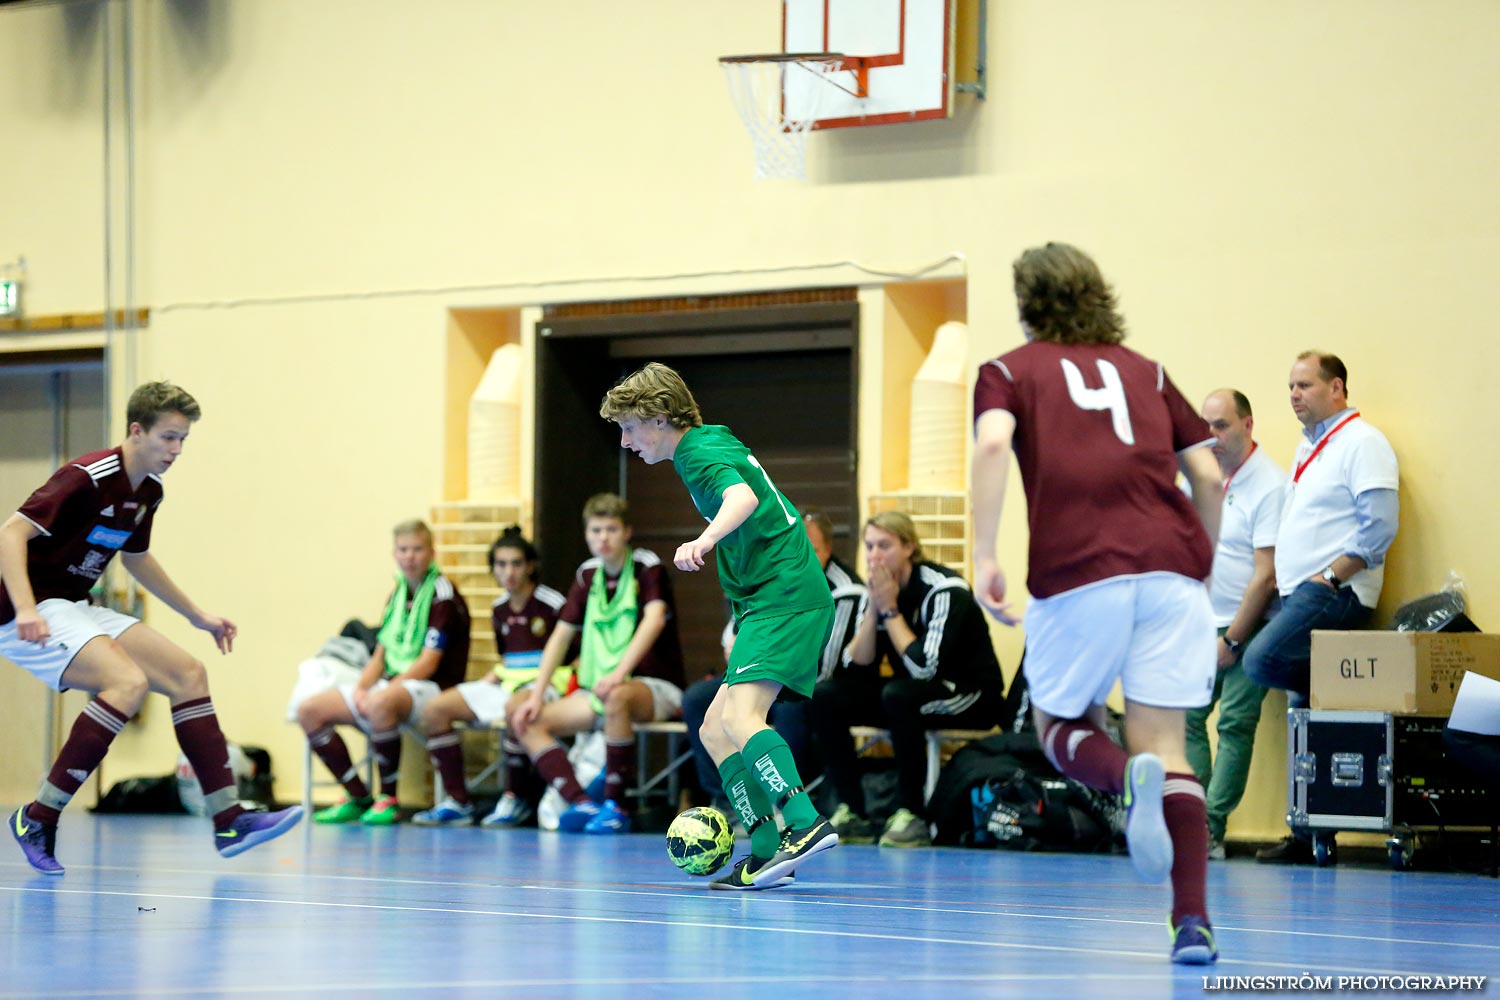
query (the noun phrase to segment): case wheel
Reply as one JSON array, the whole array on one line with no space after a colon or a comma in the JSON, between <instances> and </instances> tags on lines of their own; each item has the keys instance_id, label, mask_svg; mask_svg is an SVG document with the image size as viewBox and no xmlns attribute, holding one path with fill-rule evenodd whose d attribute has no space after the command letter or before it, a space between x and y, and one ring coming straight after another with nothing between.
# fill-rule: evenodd
<instances>
[{"instance_id":1,"label":"case wheel","mask_svg":"<svg viewBox=\"0 0 1500 1000\"><path fill-rule=\"evenodd\" d=\"M1413 833L1404 831L1395 831L1387 841L1388 859L1391 869L1395 871L1405 871L1411 868L1417 844L1416 837Z\"/></svg>"},{"instance_id":2,"label":"case wheel","mask_svg":"<svg viewBox=\"0 0 1500 1000\"><path fill-rule=\"evenodd\" d=\"M1336 862L1336 844L1333 833L1320 833L1313 834L1312 843L1312 851L1314 864L1318 867L1326 867Z\"/></svg>"}]
</instances>

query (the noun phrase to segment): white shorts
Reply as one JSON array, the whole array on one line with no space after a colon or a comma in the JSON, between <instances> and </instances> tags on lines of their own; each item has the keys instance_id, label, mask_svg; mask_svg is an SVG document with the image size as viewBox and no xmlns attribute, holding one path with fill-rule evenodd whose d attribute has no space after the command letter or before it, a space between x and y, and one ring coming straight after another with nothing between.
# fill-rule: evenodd
<instances>
[{"instance_id":1,"label":"white shorts","mask_svg":"<svg viewBox=\"0 0 1500 1000\"><path fill-rule=\"evenodd\" d=\"M1053 717L1071 720L1083 716L1091 706L1104 703L1118 678L1127 700L1149 706L1186 709L1206 706L1211 700L1216 670L1216 629L1205 584L1171 572L1138 576L1114 578L1029 603L1024 618L1026 641L1024 669L1032 702Z\"/></svg>"},{"instance_id":2,"label":"white shorts","mask_svg":"<svg viewBox=\"0 0 1500 1000\"><path fill-rule=\"evenodd\" d=\"M62 675L78 652L92 639L102 636L114 639L140 620L103 607L92 606L86 601L73 602L60 598L50 598L39 602L37 606L51 633L44 646L18 639L14 620L0 627L0 654L35 676L53 690L62 691Z\"/></svg>"},{"instance_id":3,"label":"white shorts","mask_svg":"<svg viewBox=\"0 0 1500 1000\"><path fill-rule=\"evenodd\" d=\"M425 732L422 726L422 718L426 704L441 691L435 682L428 680L402 679L400 683L412 698L413 708L400 728L408 730L425 742ZM369 722L354 708L353 694L357 684L343 684L338 689L357 726L366 733L372 732ZM372 693L384 689L391 681L383 678L370 688Z\"/></svg>"},{"instance_id":4,"label":"white shorts","mask_svg":"<svg viewBox=\"0 0 1500 1000\"><path fill-rule=\"evenodd\" d=\"M505 718L505 709L511 698L517 692L529 690L534 686L534 682L512 689L503 684L482 680L458 684L455 689L476 717L476 722L485 726L503 725ZM544 704L558 700L561 696L550 684L544 694Z\"/></svg>"},{"instance_id":5,"label":"white shorts","mask_svg":"<svg viewBox=\"0 0 1500 1000\"><path fill-rule=\"evenodd\" d=\"M666 721L676 717L681 713L682 690L670 682L659 678L651 677L632 677L631 680L638 681L646 685L651 692L653 699L653 712L652 721ZM593 729L597 731L603 731L605 716L594 700L597 717ZM572 693L567 697L594 697L591 691L581 689Z\"/></svg>"}]
</instances>

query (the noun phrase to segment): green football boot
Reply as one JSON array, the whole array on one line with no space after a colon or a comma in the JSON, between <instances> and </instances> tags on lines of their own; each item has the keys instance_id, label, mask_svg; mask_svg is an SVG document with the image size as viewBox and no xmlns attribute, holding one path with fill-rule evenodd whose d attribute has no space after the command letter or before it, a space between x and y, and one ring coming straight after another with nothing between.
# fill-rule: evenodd
<instances>
[{"instance_id":1,"label":"green football boot","mask_svg":"<svg viewBox=\"0 0 1500 1000\"><path fill-rule=\"evenodd\" d=\"M315 812L312 820L318 824L343 824L355 822L360 819L363 813L371 807L374 799L369 797L358 799L347 796L334 805Z\"/></svg>"}]
</instances>

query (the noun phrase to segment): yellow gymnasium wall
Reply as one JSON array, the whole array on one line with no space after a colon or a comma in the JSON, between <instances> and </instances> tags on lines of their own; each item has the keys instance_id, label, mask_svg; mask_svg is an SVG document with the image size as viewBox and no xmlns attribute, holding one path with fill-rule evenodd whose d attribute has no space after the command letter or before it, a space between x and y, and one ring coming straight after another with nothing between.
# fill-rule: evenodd
<instances>
[{"instance_id":1,"label":"yellow gymnasium wall","mask_svg":"<svg viewBox=\"0 0 1500 1000\"><path fill-rule=\"evenodd\" d=\"M1009 264L1024 246L1059 238L1089 249L1118 288L1136 349L1162 359L1191 399L1231 383L1253 398L1262 444L1285 464L1298 431L1284 399L1290 360L1306 346L1336 350L1350 364L1352 399L1392 440L1403 462L1403 525L1387 578L1387 605L1431 589L1453 568L1467 578L1475 620L1500 629L1489 439L1500 288L1490 272L1500 255L1499 7L1484 0L1226 4L991 2L988 101L961 98L954 120L813 135L811 182L758 182L713 57L779 47L780 6L774 1L374 4L264 0L251 4L135 3L138 302L156 310L139 342L140 378L171 377L199 396L206 411L172 477L153 549L199 603L238 619L243 637L233 657L210 663L225 732L273 750L284 796L295 796L300 740L282 717L295 666L350 615L374 616L390 582L388 526L443 497L449 309L517 309L549 302L844 283L869 286L860 301L877 304L879 279L848 268L758 275L756 269L851 260L906 271L961 251L975 363L1017 343ZM0 12L0 106L7 110L0 170L0 260L28 257L30 311L43 314L102 307L101 5L33 5ZM1273 836L1280 816L1279 720L1267 712L1254 788L1234 830L1241 836ZM106 763L106 780L165 770L176 755L164 706L154 705ZM1024 509L1015 502L1004 524L1003 555L1019 587L1024 562ZM157 606L151 624L208 658L210 643ZM862 359L864 379L883 378L882 358ZM1007 665L1018 660L1019 636L1001 643ZM742 272L704 280L673 276L706 271Z\"/></svg>"}]
</instances>

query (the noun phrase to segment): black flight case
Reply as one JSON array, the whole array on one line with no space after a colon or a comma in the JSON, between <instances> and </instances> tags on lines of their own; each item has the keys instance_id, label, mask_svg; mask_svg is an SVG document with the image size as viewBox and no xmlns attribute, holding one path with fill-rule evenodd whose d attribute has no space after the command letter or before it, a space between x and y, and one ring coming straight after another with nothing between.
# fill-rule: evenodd
<instances>
[{"instance_id":1,"label":"black flight case","mask_svg":"<svg viewBox=\"0 0 1500 1000\"><path fill-rule=\"evenodd\" d=\"M1333 861L1333 830L1387 832L1388 861L1397 871L1409 867L1422 831L1457 828L1493 828L1500 810L1492 796L1455 763L1447 759L1441 739L1446 718L1400 715L1371 711L1293 709L1288 711L1288 824L1313 831L1313 858L1320 867Z\"/></svg>"}]
</instances>

